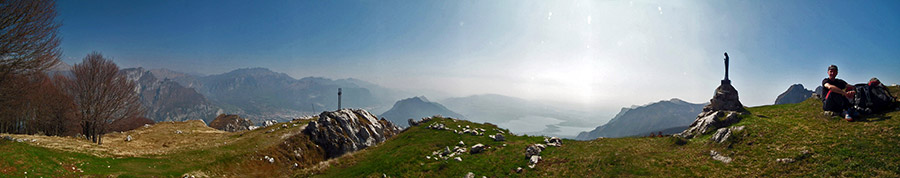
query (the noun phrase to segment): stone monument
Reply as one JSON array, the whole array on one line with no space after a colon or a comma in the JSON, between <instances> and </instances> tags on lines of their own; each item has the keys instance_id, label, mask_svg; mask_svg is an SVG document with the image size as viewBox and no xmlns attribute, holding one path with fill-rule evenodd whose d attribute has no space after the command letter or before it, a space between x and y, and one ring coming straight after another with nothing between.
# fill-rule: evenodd
<instances>
[{"instance_id":1,"label":"stone monument","mask_svg":"<svg viewBox=\"0 0 900 178\"><path fill-rule=\"evenodd\" d=\"M721 81L720 85L715 91L714 95L709 104L704 107L702 111L688 129L676 135L677 136L685 138L692 138L695 136L704 134L716 130L717 128L721 128L729 126L740 121L740 115L748 113L739 100L738 93L736 89L732 86L730 81L728 78L728 56L725 52L725 66L726 68L725 79Z\"/></svg>"}]
</instances>

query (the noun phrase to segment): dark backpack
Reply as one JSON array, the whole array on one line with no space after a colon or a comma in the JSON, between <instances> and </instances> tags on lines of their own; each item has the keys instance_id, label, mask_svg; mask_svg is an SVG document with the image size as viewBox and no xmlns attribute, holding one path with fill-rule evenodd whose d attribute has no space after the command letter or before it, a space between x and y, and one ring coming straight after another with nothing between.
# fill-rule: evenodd
<instances>
[{"instance_id":1,"label":"dark backpack","mask_svg":"<svg viewBox=\"0 0 900 178\"><path fill-rule=\"evenodd\" d=\"M895 99L889 92L886 87L879 83L874 83L870 82L869 84L858 84L854 85L856 94L852 102L857 111L863 114L879 113L887 110L891 109L894 104Z\"/></svg>"}]
</instances>

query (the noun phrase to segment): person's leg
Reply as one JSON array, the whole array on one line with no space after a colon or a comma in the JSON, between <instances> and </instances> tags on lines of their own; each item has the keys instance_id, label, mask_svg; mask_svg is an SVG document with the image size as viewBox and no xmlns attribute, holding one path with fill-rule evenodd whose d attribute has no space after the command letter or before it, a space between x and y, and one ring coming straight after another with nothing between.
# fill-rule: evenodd
<instances>
[{"instance_id":1,"label":"person's leg","mask_svg":"<svg viewBox=\"0 0 900 178\"><path fill-rule=\"evenodd\" d=\"M854 121L854 117L856 117L855 113L851 104L848 98L841 96L837 96L839 97L835 97L836 102L835 105L840 108L843 112L843 115L846 121Z\"/></svg>"},{"instance_id":2,"label":"person's leg","mask_svg":"<svg viewBox=\"0 0 900 178\"><path fill-rule=\"evenodd\" d=\"M823 103L823 110L825 111L829 111L837 113L841 113L846 109L844 105L845 105L843 100L841 100L842 97L845 101L847 99L839 95L835 94L834 95L828 94L825 99Z\"/></svg>"}]
</instances>

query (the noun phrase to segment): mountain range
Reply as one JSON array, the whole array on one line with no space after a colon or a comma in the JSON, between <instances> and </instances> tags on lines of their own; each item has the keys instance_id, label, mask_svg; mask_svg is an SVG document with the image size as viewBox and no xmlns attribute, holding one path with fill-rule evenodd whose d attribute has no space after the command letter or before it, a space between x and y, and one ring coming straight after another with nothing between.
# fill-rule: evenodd
<instances>
[{"instance_id":1,"label":"mountain range","mask_svg":"<svg viewBox=\"0 0 900 178\"><path fill-rule=\"evenodd\" d=\"M210 121L218 114L237 114L250 119L256 123L261 123L265 120L273 120L284 121L315 114L327 110L337 110L337 89L342 88L342 107L347 108L360 108L376 111L385 111L405 93L383 87L357 79L343 79L335 80L318 77L310 77L295 79L283 73L274 72L265 68L249 68L237 69L223 74L207 75L190 74L164 69L127 68L120 70L139 85L135 87L148 111L147 117L157 121L179 121L195 119Z\"/></svg>"},{"instance_id":2,"label":"mountain range","mask_svg":"<svg viewBox=\"0 0 900 178\"><path fill-rule=\"evenodd\" d=\"M666 134L678 133L691 124L706 104L699 104L689 103L679 99L674 98L670 100L665 100L650 104L631 108L622 108L620 112L607 123L590 131L579 133L576 139L583 140L588 140L603 137L621 137L636 136L663 131Z\"/></svg>"}]
</instances>

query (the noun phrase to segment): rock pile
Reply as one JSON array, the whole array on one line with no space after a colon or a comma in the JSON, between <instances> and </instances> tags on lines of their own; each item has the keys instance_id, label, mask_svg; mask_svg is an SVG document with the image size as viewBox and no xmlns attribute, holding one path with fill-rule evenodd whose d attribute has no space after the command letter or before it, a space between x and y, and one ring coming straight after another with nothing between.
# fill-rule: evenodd
<instances>
[{"instance_id":1,"label":"rock pile","mask_svg":"<svg viewBox=\"0 0 900 178\"><path fill-rule=\"evenodd\" d=\"M530 160L529 161L528 167L533 169L536 165L541 159L540 153L546 148L546 146L542 144L533 144L526 147L525 154L526 158Z\"/></svg>"},{"instance_id":2,"label":"rock pile","mask_svg":"<svg viewBox=\"0 0 900 178\"><path fill-rule=\"evenodd\" d=\"M209 123L209 127L215 128L216 129L230 132L234 132L248 130L253 130L249 128L254 124L248 119L241 118L237 115L233 115L219 114L213 121Z\"/></svg>"},{"instance_id":3,"label":"rock pile","mask_svg":"<svg viewBox=\"0 0 900 178\"><path fill-rule=\"evenodd\" d=\"M314 143L322 147L325 152L327 158L332 158L340 156L346 153L366 148L378 144L399 133L400 129L387 120L382 119L380 120L375 116L367 111L360 109L343 109L341 110L321 113L318 120L314 121L310 121L304 131Z\"/></svg>"},{"instance_id":4,"label":"rock pile","mask_svg":"<svg viewBox=\"0 0 900 178\"><path fill-rule=\"evenodd\" d=\"M432 152L431 156L426 156L426 159L441 160L447 160L452 158L454 159L459 158L458 155L460 155L468 151L467 150L464 146L463 144L461 148L461 146L456 146L453 148L446 147L443 149L437 150ZM461 161L461 158L458 160Z\"/></svg>"},{"instance_id":5,"label":"rock pile","mask_svg":"<svg viewBox=\"0 0 900 178\"><path fill-rule=\"evenodd\" d=\"M408 119L408 123L410 127L419 125L420 124L432 120L432 117L424 117L417 121L412 119Z\"/></svg>"},{"instance_id":6,"label":"rock pile","mask_svg":"<svg viewBox=\"0 0 900 178\"><path fill-rule=\"evenodd\" d=\"M706 105L693 123L684 132L674 135L689 139L695 136L705 134L715 129L729 126L740 121L739 115L748 113L739 100L737 90L729 82L723 81L721 85L717 88L713 98L710 100L710 104Z\"/></svg>"}]
</instances>

